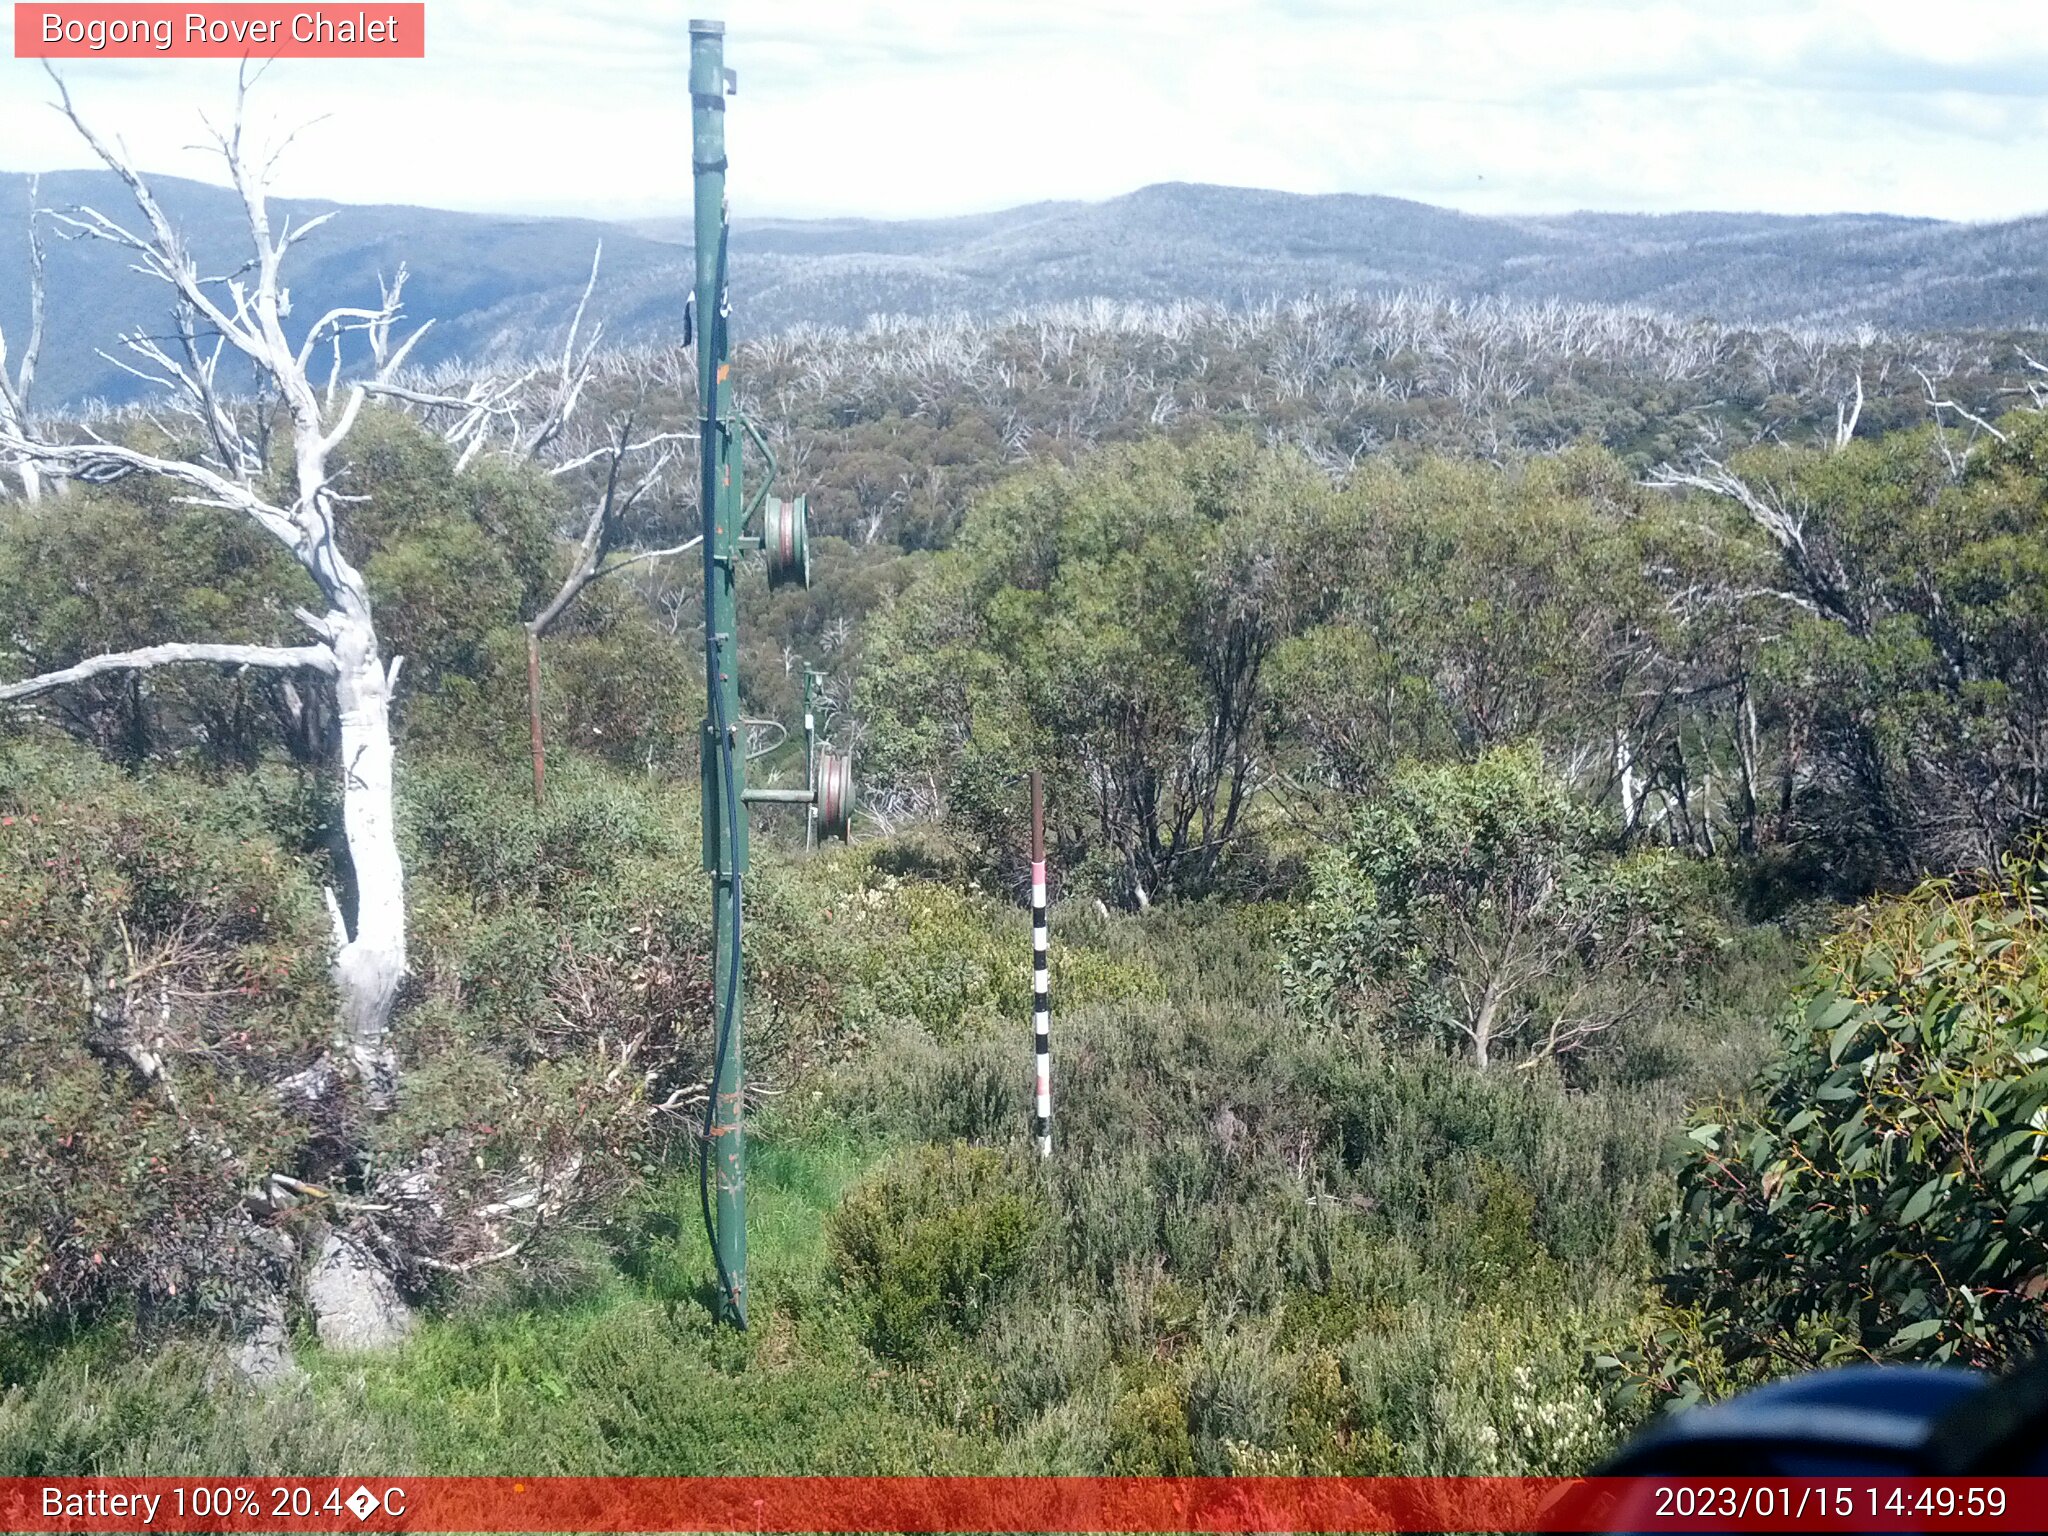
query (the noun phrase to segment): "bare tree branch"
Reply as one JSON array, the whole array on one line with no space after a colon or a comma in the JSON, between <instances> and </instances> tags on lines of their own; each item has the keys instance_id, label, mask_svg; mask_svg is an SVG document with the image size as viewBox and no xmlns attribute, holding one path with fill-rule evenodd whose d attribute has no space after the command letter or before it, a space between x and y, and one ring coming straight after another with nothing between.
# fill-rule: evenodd
<instances>
[{"instance_id":1,"label":"bare tree branch","mask_svg":"<svg viewBox=\"0 0 2048 1536\"><path fill-rule=\"evenodd\" d=\"M655 562L687 552L700 546L703 540L700 533L679 544L659 549L639 552L629 557L609 563L594 574L593 581L616 575L641 564Z\"/></svg>"},{"instance_id":2,"label":"bare tree branch","mask_svg":"<svg viewBox=\"0 0 2048 1536\"><path fill-rule=\"evenodd\" d=\"M125 652L104 654L65 668L13 683L0 684L0 702L18 702L107 673L121 671L144 671L179 663L208 663L217 665L277 669L311 669L332 677L336 670L334 656L327 646L279 647L238 644L166 643Z\"/></svg>"},{"instance_id":3,"label":"bare tree branch","mask_svg":"<svg viewBox=\"0 0 2048 1536\"><path fill-rule=\"evenodd\" d=\"M24 435L29 427L31 399L44 331L46 288L46 254L40 231L39 178L31 176L28 183L29 323L23 348L11 380L8 373L8 349L4 331L0 331L0 429ZM27 501L40 499L40 474L33 463L19 459L17 467Z\"/></svg>"},{"instance_id":4,"label":"bare tree branch","mask_svg":"<svg viewBox=\"0 0 2048 1536\"><path fill-rule=\"evenodd\" d=\"M594 326L586 342L579 351L578 340L588 305L598 279L602 248L601 240L594 250L590 272L565 337L554 395L534 429L520 445L520 453L534 458L554 440L573 415L582 391L591 377L593 357L602 337L602 325Z\"/></svg>"},{"instance_id":5,"label":"bare tree branch","mask_svg":"<svg viewBox=\"0 0 2048 1536\"><path fill-rule=\"evenodd\" d=\"M1698 469L1684 472L1669 464L1658 465L1643 483L1655 489L1690 488L1737 502L1750 515L1751 519L1785 551L1803 559L1806 551L1804 517L1798 508L1786 505L1782 498L1757 492L1748 482L1714 458L1703 458Z\"/></svg>"},{"instance_id":6,"label":"bare tree branch","mask_svg":"<svg viewBox=\"0 0 2048 1536\"><path fill-rule=\"evenodd\" d=\"M97 439L82 443L58 444L32 440L0 425L0 449L88 484L106 484L139 472L181 482L202 494L191 499L197 504L242 512L261 524L304 561L308 558L301 548L304 532L288 510L270 503L245 486L204 465L166 458Z\"/></svg>"},{"instance_id":7,"label":"bare tree branch","mask_svg":"<svg viewBox=\"0 0 2048 1536\"><path fill-rule=\"evenodd\" d=\"M620 493L624 468L630 456L641 446L631 443L631 421L629 417L614 424L611 445L596 456L608 458L605 489L588 515L575 562L555 596L527 626L536 638L545 636L573 600L591 584L630 566L685 551L700 543L702 535L668 549L645 552L615 564L605 563L627 516L663 475L673 456L665 451L628 492Z\"/></svg>"},{"instance_id":8,"label":"bare tree branch","mask_svg":"<svg viewBox=\"0 0 2048 1536\"><path fill-rule=\"evenodd\" d=\"M552 476L561 476L587 466L619 451L615 444L609 443L573 458L551 465L548 472ZM669 444L696 441L695 432L665 432L625 446L623 450L627 455L639 454L652 448Z\"/></svg>"},{"instance_id":9,"label":"bare tree branch","mask_svg":"<svg viewBox=\"0 0 2048 1536\"><path fill-rule=\"evenodd\" d=\"M2009 442L2008 436L1985 419L1967 409L1951 398L1942 397L1934 381L1925 370L1915 366L1912 371L1922 380L1928 405L1937 415L1944 410L1949 410L2000 443Z\"/></svg>"}]
</instances>

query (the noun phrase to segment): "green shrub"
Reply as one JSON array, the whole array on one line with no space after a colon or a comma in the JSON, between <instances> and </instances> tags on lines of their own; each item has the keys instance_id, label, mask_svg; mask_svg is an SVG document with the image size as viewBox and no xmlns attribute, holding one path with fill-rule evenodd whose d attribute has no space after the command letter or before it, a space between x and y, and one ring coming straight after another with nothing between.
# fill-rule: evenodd
<instances>
[{"instance_id":1,"label":"green shrub","mask_svg":"<svg viewBox=\"0 0 2048 1536\"><path fill-rule=\"evenodd\" d=\"M971 1025L1001 1017L1029 1016L1028 938L1021 948L1014 936L1002 934L993 905L967 892L922 881L902 881L886 876L847 900L848 925L860 944L857 972L881 1014L914 1021L940 1039L956 1038Z\"/></svg>"},{"instance_id":2,"label":"green shrub","mask_svg":"<svg viewBox=\"0 0 2048 1536\"><path fill-rule=\"evenodd\" d=\"M167 640L302 644L306 634L291 616L291 606L319 604L314 585L275 539L244 517L223 510L178 505L166 483L134 480L104 487L74 486L37 504L0 503L0 616L5 616L0 673L9 679ZM187 753L216 768L253 766L264 752L297 734L281 727L294 675L266 669L189 666L159 669L143 679L118 671L67 688L42 709L112 759L131 764Z\"/></svg>"},{"instance_id":3,"label":"green shrub","mask_svg":"<svg viewBox=\"0 0 2048 1536\"><path fill-rule=\"evenodd\" d=\"M314 1130L289 1112L269 1085L317 1056L331 1027L327 923L307 871L256 826L230 818L202 788L167 776L124 777L75 752L0 744L0 1314L75 1313L122 1297L174 1310L195 1304L230 1313L269 1262L241 1208L246 1193L274 1172L302 1171Z\"/></svg>"},{"instance_id":4,"label":"green shrub","mask_svg":"<svg viewBox=\"0 0 2048 1536\"><path fill-rule=\"evenodd\" d=\"M1482 1068L1506 1049L1532 1060L1578 1051L1639 1011L1661 990L1691 947L1679 898L1686 882L1676 857L1654 851L1618 858L1608 849L1596 811L1580 803L1532 749L1500 749L1468 765L1412 765L1397 773L1385 795L1360 806L1345 842L1316 860L1308 899L1287 940L1284 976L1291 999L1313 1019L1391 1029L1398 1037L1459 1043Z\"/></svg>"},{"instance_id":5,"label":"green shrub","mask_svg":"<svg viewBox=\"0 0 2048 1536\"><path fill-rule=\"evenodd\" d=\"M1048 1304L1038 1296L1013 1296L997 1311L980 1335L980 1345L998 1379L1005 1427L1015 1428L1085 1392L1095 1382L1115 1372L1109 1331L1098 1308Z\"/></svg>"},{"instance_id":6,"label":"green shrub","mask_svg":"<svg viewBox=\"0 0 2048 1536\"><path fill-rule=\"evenodd\" d=\"M1454 1270L1473 1291L1483 1296L1509 1287L1538 1285L1551 1258L1535 1234L1535 1194L1526 1182L1502 1164L1482 1155L1476 1159L1468 1199L1454 1224L1449 1222Z\"/></svg>"},{"instance_id":7,"label":"green shrub","mask_svg":"<svg viewBox=\"0 0 2048 1536\"><path fill-rule=\"evenodd\" d=\"M1189 1362L1188 1421L1201 1471L1212 1474L1229 1472L1229 1444L1273 1444L1286 1429L1292 1362L1273 1344L1274 1325L1269 1313L1257 1321L1209 1331Z\"/></svg>"},{"instance_id":8,"label":"green shrub","mask_svg":"<svg viewBox=\"0 0 2048 1536\"><path fill-rule=\"evenodd\" d=\"M2024 1357L2048 1342L2041 1300L2048 1282L2048 998L2048 866L2016 861L1982 891L1968 895L1946 880L1862 908L1845 930L1822 947L1811 991L1784 1023L1782 1058L1767 1072L1756 1112L1723 1111L1693 1126L1693 1154L1683 1173L1686 1213L1672 1231L1684 1247L1677 1296L1704 1309L1710 1335L1731 1359L1759 1358L1778 1368L1854 1359L1928 1358L1994 1366Z\"/></svg>"},{"instance_id":9,"label":"green shrub","mask_svg":"<svg viewBox=\"0 0 2048 1536\"><path fill-rule=\"evenodd\" d=\"M611 581L587 590L543 643L544 701L554 742L637 771L662 770L695 780L702 698L702 652L688 636L674 636L657 624L645 598L624 581Z\"/></svg>"},{"instance_id":10,"label":"green shrub","mask_svg":"<svg viewBox=\"0 0 2048 1536\"><path fill-rule=\"evenodd\" d=\"M359 1383L318 1395L292 1390L263 1395L238 1384L220 1353L196 1342L182 1340L136 1357L121 1349L73 1345L52 1356L36 1379L24 1385L0 1388L0 1477L126 1476L237 1477L339 1476L367 1471L399 1475L423 1469L412 1424L368 1400Z\"/></svg>"},{"instance_id":11,"label":"green shrub","mask_svg":"<svg viewBox=\"0 0 2048 1536\"><path fill-rule=\"evenodd\" d=\"M912 1022L941 1041L953 1041L1005 1021L1029 1020L1031 1004L1031 943L1026 908L1019 902L1001 902L976 886L946 884L928 876L939 858L914 838L900 854L892 840L863 849L827 876L835 888L825 913L847 949L848 966L860 992L854 1006L874 1018ZM1065 1011L1097 1004L1163 997L1163 981L1146 956L1112 944L1092 915L1065 906L1052 918L1050 963L1058 1008Z\"/></svg>"},{"instance_id":12,"label":"green shrub","mask_svg":"<svg viewBox=\"0 0 2048 1536\"><path fill-rule=\"evenodd\" d=\"M400 1170L430 1162L443 1182L439 1203L455 1209L493 1203L524 1169L577 1170L559 1225L600 1222L664 1154L693 1150L712 1044L711 897L701 866L694 793L561 754L545 809L535 809L523 774L433 755L406 780L401 825L414 857L412 895L414 987L400 1025L407 1084L397 1109L375 1127L381 1166ZM745 945L750 1076L763 1085L785 1082L840 1029L843 956L817 908L765 860L749 884ZM413 1235L439 1257L451 1235L431 1226Z\"/></svg>"},{"instance_id":13,"label":"green shrub","mask_svg":"<svg viewBox=\"0 0 2048 1536\"><path fill-rule=\"evenodd\" d=\"M917 1356L940 1329L968 1335L979 1328L993 1302L1018 1273L1042 1216L1041 1203L1018 1166L993 1150L956 1145L925 1147L885 1165L851 1193L830 1220L828 1232L835 1268L844 1289L866 1309L870 1343L879 1353L900 1358Z\"/></svg>"},{"instance_id":14,"label":"green shrub","mask_svg":"<svg viewBox=\"0 0 2048 1536\"><path fill-rule=\"evenodd\" d=\"M1197 1471L1184 1390L1174 1378L1158 1370L1134 1372L1111 1406L1108 1419L1108 1441L1103 1470L1113 1476L1191 1476Z\"/></svg>"},{"instance_id":15,"label":"green shrub","mask_svg":"<svg viewBox=\"0 0 2048 1536\"><path fill-rule=\"evenodd\" d=\"M606 887L633 857L665 854L680 860L696 852L690 845L695 824L677 826L674 808L640 787L611 780L572 759L559 763L546 807L535 808L522 766L498 768L449 755L424 755L405 773L400 796L401 825L415 875L460 891L482 908L529 901L553 909L570 890Z\"/></svg>"}]
</instances>

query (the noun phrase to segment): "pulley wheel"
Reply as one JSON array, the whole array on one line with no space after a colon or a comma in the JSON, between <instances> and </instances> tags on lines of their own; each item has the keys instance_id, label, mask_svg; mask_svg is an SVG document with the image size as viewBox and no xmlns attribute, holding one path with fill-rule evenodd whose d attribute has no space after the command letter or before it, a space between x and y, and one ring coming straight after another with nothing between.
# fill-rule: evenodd
<instances>
[{"instance_id":1,"label":"pulley wheel","mask_svg":"<svg viewBox=\"0 0 2048 1536\"><path fill-rule=\"evenodd\" d=\"M810 587L810 573L807 530L807 499L800 495L791 500L769 497L764 506L763 546L766 557L769 586L774 589L790 586Z\"/></svg>"},{"instance_id":2,"label":"pulley wheel","mask_svg":"<svg viewBox=\"0 0 2048 1536\"><path fill-rule=\"evenodd\" d=\"M855 795L851 754L826 751L819 756L817 799L817 827L819 838L836 837L843 842L849 842Z\"/></svg>"}]
</instances>

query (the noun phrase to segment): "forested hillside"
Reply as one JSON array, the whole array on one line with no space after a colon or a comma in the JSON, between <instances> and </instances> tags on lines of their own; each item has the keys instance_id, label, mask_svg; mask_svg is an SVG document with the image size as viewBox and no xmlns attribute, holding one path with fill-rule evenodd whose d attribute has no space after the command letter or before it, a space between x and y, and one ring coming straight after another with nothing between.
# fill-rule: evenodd
<instances>
[{"instance_id":1,"label":"forested hillside","mask_svg":"<svg viewBox=\"0 0 2048 1536\"><path fill-rule=\"evenodd\" d=\"M695 549L694 357L671 343L598 346L564 314L530 368L408 358L397 296L359 318L373 373L328 381L239 307L209 313L277 392L244 397L158 341L181 398L152 408L0 421L0 1472L1521 1472L1580 1471L1649 1415L1820 1361L2012 1361L2042 1343L2043 819L2048 780L2048 353L2039 336L1736 328L1587 305L1391 295L1249 305L1046 305L1012 318L789 329L740 348L741 402L813 510L813 586L744 585L742 683L755 782L791 783L805 666L825 674L824 734L856 753L864 807L850 846L806 854L796 819L756 818L746 937L754 1205L751 1331L715 1328L696 1157L710 1065L710 901L698 821L704 582ZM1057 1106L1051 1159L1031 1154L1024 774L1047 779Z\"/></svg>"},{"instance_id":2,"label":"forested hillside","mask_svg":"<svg viewBox=\"0 0 2048 1536\"><path fill-rule=\"evenodd\" d=\"M1904 329L1996 327L2048 315L2048 291L2037 255L2043 219L1976 225L1878 215L1769 216L1737 213L1485 217L1391 197L1289 194L1255 189L1178 183L1152 186L1100 203L1054 203L959 219L909 222L761 220L737 226L734 245L756 271L747 296L764 320L813 319L856 325L866 313L983 313L1092 296L1155 302L1192 299L1244 304L1311 291L1424 289L1452 297L1638 305L1671 315L1733 323L1868 325ZM650 221L640 229L673 235L676 222Z\"/></svg>"},{"instance_id":3,"label":"forested hillside","mask_svg":"<svg viewBox=\"0 0 2048 1536\"><path fill-rule=\"evenodd\" d=\"M874 315L929 319L964 315L986 320L1089 300L1258 306L1313 293L1427 293L1449 301L1619 305L1720 325L1994 331L2048 322L2048 277L2039 218L1978 225L1853 213L1795 217L1724 213L1486 218L1390 197L1304 196L1242 188L1169 183L1098 203L1051 203L938 221L753 219L739 206L733 235L735 323L744 338L820 323L859 330ZM298 249L295 291L315 311L358 297L362 283L410 265L409 315L435 324L418 361L519 359L542 354L574 308L600 242L606 272L592 311L613 337L636 345L677 339L690 262L688 220L649 220L632 225L278 198L275 209L299 224L328 216L318 239ZM114 331L155 324L158 298L111 248L89 241L52 241L46 399L55 404L136 400L145 382L98 353ZM0 327L19 335L26 321L27 209L119 211L126 191L104 171L51 173L31 192L27 177L0 174ZM232 189L167 176L151 181L203 263L227 271L246 237Z\"/></svg>"}]
</instances>

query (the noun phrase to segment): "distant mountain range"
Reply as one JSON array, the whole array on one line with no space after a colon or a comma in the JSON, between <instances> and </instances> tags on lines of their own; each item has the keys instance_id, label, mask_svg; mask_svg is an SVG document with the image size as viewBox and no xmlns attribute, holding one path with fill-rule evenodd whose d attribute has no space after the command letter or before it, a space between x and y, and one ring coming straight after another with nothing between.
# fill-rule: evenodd
<instances>
[{"instance_id":1,"label":"distant mountain range","mask_svg":"<svg viewBox=\"0 0 2048 1536\"><path fill-rule=\"evenodd\" d=\"M807 323L856 326L873 313L994 312L1082 297L1243 303L1333 289L1429 288L1451 295L1626 304L1728 322L1926 330L2034 327L2048 319L2048 216L1985 225L1877 215L1595 214L1513 218L1480 217L1390 197L1299 194L1169 183L1099 203L1056 202L937 221L743 219L733 230L735 324L746 335ZM685 218L621 225L574 219L477 215L410 207L279 199L277 209L298 219L337 209L340 215L294 252L293 304L306 313L376 295L376 274L409 265L408 314L438 323L415 357L424 363L527 355L560 334L601 238L605 261L595 308L616 342L658 340L676 333L692 267ZM42 403L131 399L143 386L97 355L124 326L160 324L163 298L104 242L52 239ZM224 187L158 177L158 196L209 270L230 271L246 247L238 199ZM26 177L0 174L0 323L16 346L26 319ZM107 172L63 172L41 178L44 206L92 205L118 218L128 213L123 190Z\"/></svg>"}]
</instances>

